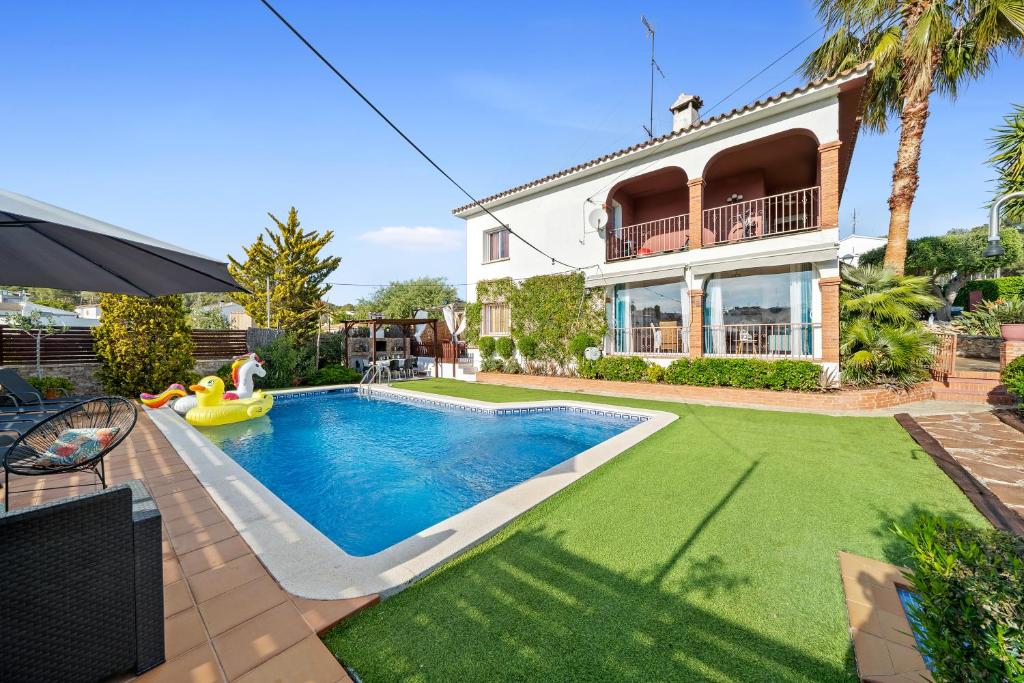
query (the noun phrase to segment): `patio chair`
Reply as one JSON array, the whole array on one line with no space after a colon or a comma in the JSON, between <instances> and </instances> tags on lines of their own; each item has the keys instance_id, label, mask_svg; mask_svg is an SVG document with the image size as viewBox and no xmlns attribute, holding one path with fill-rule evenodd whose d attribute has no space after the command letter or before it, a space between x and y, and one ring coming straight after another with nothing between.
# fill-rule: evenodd
<instances>
[{"instance_id":1,"label":"patio chair","mask_svg":"<svg viewBox=\"0 0 1024 683\"><path fill-rule=\"evenodd\" d=\"M134 427L137 419L137 409L133 403L121 397L102 397L75 404L34 424L17 438L6 450L3 459L4 474L5 510L9 508L11 474L28 477L45 476L78 472L90 472L95 475L102 488L106 488L103 458L126 438ZM56 486L51 488L70 488L67 486Z\"/></svg>"},{"instance_id":2,"label":"patio chair","mask_svg":"<svg viewBox=\"0 0 1024 683\"><path fill-rule=\"evenodd\" d=\"M397 359L391 359L390 361L389 368L392 375L399 378L403 378L404 368L404 361Z\"/></svg>"},{"instance_id":3,"label":"patio chair","mask_svg":"<svg viewBox=\"0 0 1024 683\"><path fill-rule=\"evenodd\" d=\"M405 359L403 369L407 376L414 379L418 373L418 361L416 357L411 357L411 356Z\"/></svg>"},{"instance_id":4,"label":"patio chair","mask_svg":"<svg viewBox=\"0 0 1024 683\"><path fill-rule=\"evenodd\" d=\"M13 368L0 369L0 386L4 391L0 405L7 404L3 406L3 412L25 412L56 411L83 400L68 397L60 399L44 399L33 386L26 381ZM14 411L10 410L13 405Z\"/></svg>"},{"instance_id":5,"label":"patio chair","mask_svg":"<svg viewBox=\"0 0 1024 683\"><path fill-rule=\"evenodd\" d=\"M164 662L164 618L160 511L141 481L131 481L104 490L0 514L0 546L3 550L4 590L0 610L0 680L5 681L95 681L130 672L141 673Z\"/></svg>"}]
</instances>

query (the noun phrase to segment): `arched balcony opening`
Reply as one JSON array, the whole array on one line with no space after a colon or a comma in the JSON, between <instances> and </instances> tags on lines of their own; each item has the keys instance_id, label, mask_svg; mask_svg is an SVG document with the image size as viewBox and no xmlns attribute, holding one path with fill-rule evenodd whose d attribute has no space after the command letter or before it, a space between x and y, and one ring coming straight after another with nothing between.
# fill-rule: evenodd
<instances>
[{"instance_id":1,"label":"arched balcony opening","mask_svg":"<svg viewBox=\"0 0 1024 683\"><path fill-rule=\"evenodd\" d=\"M605 206L609 216L606 237L606 259L610 261L635 258L684 250L689 246L689 198L686 173L678 167L668 167L630 178L615 185L608 194Z\"/></svg>"},{"instance_id":2,"label":"arched balcony opening","mask_svg":"<svg viewBox=\"0 0 1024 683\"><path fill-rule=\"evenodd\" d=\"M702 246L710 246L788 234L821 227L820 181L818 141L809 131L794 130L728 149L716 155L706 165L703 176L705 182L702 218Z\"/></svg>"}]
</instances>

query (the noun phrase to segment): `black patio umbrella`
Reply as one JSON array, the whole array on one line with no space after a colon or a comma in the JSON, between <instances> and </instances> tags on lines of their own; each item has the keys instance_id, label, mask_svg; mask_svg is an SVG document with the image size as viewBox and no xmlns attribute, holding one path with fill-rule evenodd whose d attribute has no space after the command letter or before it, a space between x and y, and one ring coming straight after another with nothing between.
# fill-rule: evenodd
<instances>
[{"instance_id":1,"label":"black patio umbrella","mask_svg":"<svg viewBox=\"0 0 1024 683\"><path fill-rule=\"evenodd\" d=\"M159 296L178 293L245 291L229 274L226 263L214 260L174 245L21 195L0 189L0 284L118 293L145 296Z\"/></svg>"}]
</instances>

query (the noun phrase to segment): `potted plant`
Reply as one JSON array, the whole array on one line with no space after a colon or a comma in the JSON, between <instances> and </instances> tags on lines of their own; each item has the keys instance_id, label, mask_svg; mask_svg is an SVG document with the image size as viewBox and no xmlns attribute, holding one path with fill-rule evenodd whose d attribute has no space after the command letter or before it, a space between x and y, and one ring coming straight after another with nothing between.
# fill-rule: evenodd
<instances>
[{"instance_id":1,"label":"potted plant","mask_svg":"<svg viewBox=\"0 0 1024 683\"><path fill-rule=\"evenodd\" d=\"M32 377L26 378L26 381L34 387L44 399L51 400L59 398L73 390L73 384L69 378L61 376L48 376L44 377Z\"/></svg>"},{"instance_id":2,"label":"potted plant","mask_svg":"<svg viewBox=\"0 0 1024 683\"><path fill-rule=\"evenodd\" d=\"M991 336L1000 336L1007 341L1024 341L1024 301L1013 299L1005 300L1001 299L994 301L983 301L974 311L965 313L954 321L954 326L960 334Z\"/></svg>"}]
</instances>

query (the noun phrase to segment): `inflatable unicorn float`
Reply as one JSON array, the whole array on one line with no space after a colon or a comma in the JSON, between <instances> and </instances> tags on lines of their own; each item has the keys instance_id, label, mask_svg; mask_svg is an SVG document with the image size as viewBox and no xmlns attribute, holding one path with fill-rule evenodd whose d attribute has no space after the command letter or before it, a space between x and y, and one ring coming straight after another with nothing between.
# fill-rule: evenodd
<instances>
[{"instance_id":1,"label":"inflatable unicorn float","mask_svg":"<svg viewBox=\"0 0 1024 683\"><path fill-rule=\"evenodd\" d=\"M173 384L159 394L153 395L144 393L140 395L141 402L149 408L157 408L168 405L194 426L215 426L234 423L265 415L273 407L273 396L254 389L253 376L266 377L263 362L254 352L235 359L231 368L232 380L236 387L235 391L225 392L224 382L216 375L208 376L188 388L196 393L188 395L183 384Z\"/></svg>"}]
</instances>

